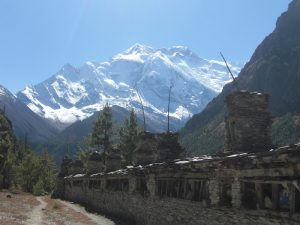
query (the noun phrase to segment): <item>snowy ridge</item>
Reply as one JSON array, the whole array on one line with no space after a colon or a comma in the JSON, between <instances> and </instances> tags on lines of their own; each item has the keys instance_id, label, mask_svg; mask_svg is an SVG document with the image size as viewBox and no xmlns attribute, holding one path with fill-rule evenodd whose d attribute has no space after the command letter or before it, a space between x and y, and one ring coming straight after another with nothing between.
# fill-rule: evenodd
<instances>
[{"instance_id":1,"label":"snowy ridge","mask_svg":"<svg viewBox=\"0 0 300 225\"><path fill-rule=\"evenodd\" d=\"M14 95L4 87L5 86L0 85L0 97L2 98L4 97L11 100L12 101L16 101L16 99L17 99L15 95Z\"/></svg>"},{"instance_id":2,"label":"snowy ridge","mask_svg":"<svg viewBox=\"0 0 300 225\"><path fill-rule=\"evenodd\" d=\"M81 68L76 68L69 64L65 65L59 72L40 84L25 87L25 89L17 94L18 98L37 114L49 120L68 125L78 120L82 120L90 116L95 112L101 110L106 102L112 105L117 105L128 109L133 108L141 114L141 108L136 87L138 87L146 112L147 116L164 120L167 115L167 109L168 95L170 84L174 85L172 89L170 115L177 122L172 129L177 129L183 125L186 120L194 114L199 112L205 107L207 103L221 91L223 86L231 80L224 63L219 61L202 59L187 48L182 46L176 46L169 48L155 49L151 47L138 44L104 62L86 62ZM236 77L240 70L239 66L230 65L231 69Z\"/></svg>"}]
</instances>

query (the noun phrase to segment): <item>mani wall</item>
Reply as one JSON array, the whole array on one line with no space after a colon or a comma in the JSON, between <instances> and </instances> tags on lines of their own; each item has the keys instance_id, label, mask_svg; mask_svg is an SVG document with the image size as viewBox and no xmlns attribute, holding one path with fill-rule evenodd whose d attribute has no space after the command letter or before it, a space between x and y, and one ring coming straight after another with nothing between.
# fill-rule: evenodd
<instances>
[{"instance_id":1,"label":"mani wall","mask_svg":"<svg viewBox=\"0 0 300 225\"><path fill-rule=\"evenodd\" d=\"M210 156L176 159L171 160L170 152L172 148L153 148L153 152L143 151L141 145L135 153L141 165L137 164L113 171L103 170L105 166L101 165L98 173L80 173L80 162L73 162L69 159L64 159L54 195L72 201L88 206L99 212L124 218L132 222L129 224L146 225L185 225L252 224L300 224L300 144L276 148L272 148L269 137L270 127L270 116L267 112L268 96L257 93L237 92L227 97L228 113L225 120L226 126L226 144L223 152ZM168 160L161 161L159 155L168 155ZM149 154L153 156L154 163L149 163ZM156 154L161 151L167 151L169 154ZM263 113L264 121L259 117L259 113ZM180 156L180 152L177 148L175 156ZM251 139L250 148L247 136ZM158 143L150 146L160 146ZM234 104L240 100L241 104ZM246 106L242 101L247 101ZM256 112L255 107L260 107ZM252 136L248 133L254 132Z\"/></svg>"}]
</instances>

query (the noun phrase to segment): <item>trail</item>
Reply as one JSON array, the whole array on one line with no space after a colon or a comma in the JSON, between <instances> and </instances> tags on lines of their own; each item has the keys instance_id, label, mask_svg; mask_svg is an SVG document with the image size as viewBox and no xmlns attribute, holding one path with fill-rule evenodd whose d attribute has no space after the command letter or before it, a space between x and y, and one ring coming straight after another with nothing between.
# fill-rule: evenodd
<instances>
[{"instance_id":1,"label":"trail","mask_svg":"<svg viewBox=\"0 0 300 225\"><path fill-rule=\"evenodd\" d=\"M34 207L31 213L30 214L29 218L26 223L26 224L35 225L41 225L43 222L43 210L47 205L47 203L43 201L42 197L37 197L36 199L41 203L38 206Z\"/></svg>"},{"instance_id":2,"label":"trail","mask_svg":"<svg viewBox=\"0 0 300 225\"><path fill-rule=\"evenodd\" d=\"M48 207L48 201L44 199L45 197L36 197L36 199L40 204L34 207L30 213L29 212L28 218L25 223L27 225L52 225L56 224L75 225L81 225L85 224L94 225L125 225L125 223L113 221L103 216L96 214L87 212L84 207L66 201L60 200L54 200L64 206L60 209L52 210L52 206ZM86 218L84 223L77 221L72 215L80 215ZM74 211L73 214L67 214L60 215L63 213L68 212L68 210ZM58 221L54 219L57 219L57 215L62 220Z\"/></svg>"}]
</instances>

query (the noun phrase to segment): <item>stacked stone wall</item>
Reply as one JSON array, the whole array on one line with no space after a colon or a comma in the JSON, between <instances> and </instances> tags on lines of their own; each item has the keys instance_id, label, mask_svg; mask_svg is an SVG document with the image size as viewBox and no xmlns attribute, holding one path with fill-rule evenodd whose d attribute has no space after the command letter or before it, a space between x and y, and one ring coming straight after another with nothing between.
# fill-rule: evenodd
<instances>
[{"instance_id":1,"label":"stacked stone wall","mask_svg":"<svg viewBox=\"0 0 300 225\"><path fill-rule=\"evenodd\" d=\"M138 225L213 225L236 224L247 224L251 225L256 224L274 225L278 224L299 224L299 218L295 217L290 217L288 213L281 213L279 218L278 213L273 213L268 211L246 210L241 210L229 208L213 207L204 207L199 203L183 200L168 198L146 198L137 193L110 192L97 190L95 191L86 191L81 188L67 188L65 198L68 200L84 204L100 212L125 218L130 220Z\"/></svg>"}]
</instances>

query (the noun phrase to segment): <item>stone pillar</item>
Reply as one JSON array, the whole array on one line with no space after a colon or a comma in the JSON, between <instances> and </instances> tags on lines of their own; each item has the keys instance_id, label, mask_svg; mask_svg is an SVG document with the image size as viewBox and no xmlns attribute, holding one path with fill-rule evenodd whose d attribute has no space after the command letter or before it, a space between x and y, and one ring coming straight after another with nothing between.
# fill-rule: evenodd
<instances>
[{"instance_id":1,"label":"stone pillar","mask_svg":"<svg viewBox=\"0 0 300 225\"><path fill-rule=\"evenodd\" d=\"M120 149L114 147L110 147L108 151L108 155L106 157L106 172L115 171L121 169L122 159L121 154L121 150L118 150Z\"/></svg>"},{"instance_id":2,"label":"stone pillar","mask_svg":"<svg viewBox=\"0 0 300 225\"><path fill-rule=\"evenodd\" d=\"M129 180L129 193L131 194L135 192L136 188L136 186L137 182L136 177L130 177Z\"/></svg>"},{"instance_id":3,"label":"stone pillar","mask_svg":"<svg viewBox=\"0 0 300 225\"><path fill-rule=\"evenodd\" d=\"M258 208L260 209L264 208L264 201L262 193L262 184L260 183L255 183L255 188L258 204Z\"/></svg>"},{"instance_id":4,"label":"stone pillar","mask_svg":"<svg viewBox=\"0 0 300 225\"><path fill-rule=\"evenodd\" d=\"M213 180L209 180L209 192L210 204L213 206L215 206L219 204L220 198L219 183L217 179L211 179Z\"/></svg>"},{"instance_id":5,"label":"stone pillar","mask_svg":"<svg viewBox=\"0 0 300 225\"><path fill-rule=\"evenodd\" d=\"M147 180L147 189L148 189L150 193L150 197L155 197L156 185L155 179L154 175L149 175L148 179Z\"/></svg>"},{"instance_id":6,"label":"stone pillar","mask_svg":"<svg viewBox=\"0 0 300 225\"><path fill-rule=\"evenodd\" d=\"M100 186L101 184L101 188L100 188L102 191L106 189L106 179L102 179L101 182Z\"/></svg>"},{"instance_id":7,"label":"stone pillar","mask_svg":"<svg viewBox=\"0 0 300 225\"><path fill-rule=\"evenodd\" d=\"M241 191L241 183L238 178L235 178L231 186L232 188L232 206L235 208L240 208L242 203L241 198L242 198Z\"/></svg>"},{"instance_id":8,"label":"stone pillar","mask_svg":"<svg viewBox=\"0 0 300 225\"><path fill-rule=\"evenodd\" d=\"M278 209L279 197L279 185L277 184L272 184L272 208L273 210L277 210Z\"/></svg>"},{"instance_id":9,"label":"stone pillar","mask_svg":"<svg viewBox=\"0 0 300 225\"><path fill-rule=\"evenodd\" d=\"M295 186L292 184L290 184L288 185L289 193L290 209L290 214L294 214L295 212L295 199L296 201L295 197L296 199L295 192Z\"/></svg>"},{"instance_id":10,"label":"stone pillar","mask_svg":"<svg viewBox=\"0 0 300 225\"><path fill-rule=\"evenodd\" d=\"M268 109L269 101L269 96L265 94L254 92L239 91L231 94L226 97L227 115L225 119L225 141L224 152L256 152L265 151L272 147L271 138L271 123L272 125L271 115Z\"/></svg>"}]
</instances>

